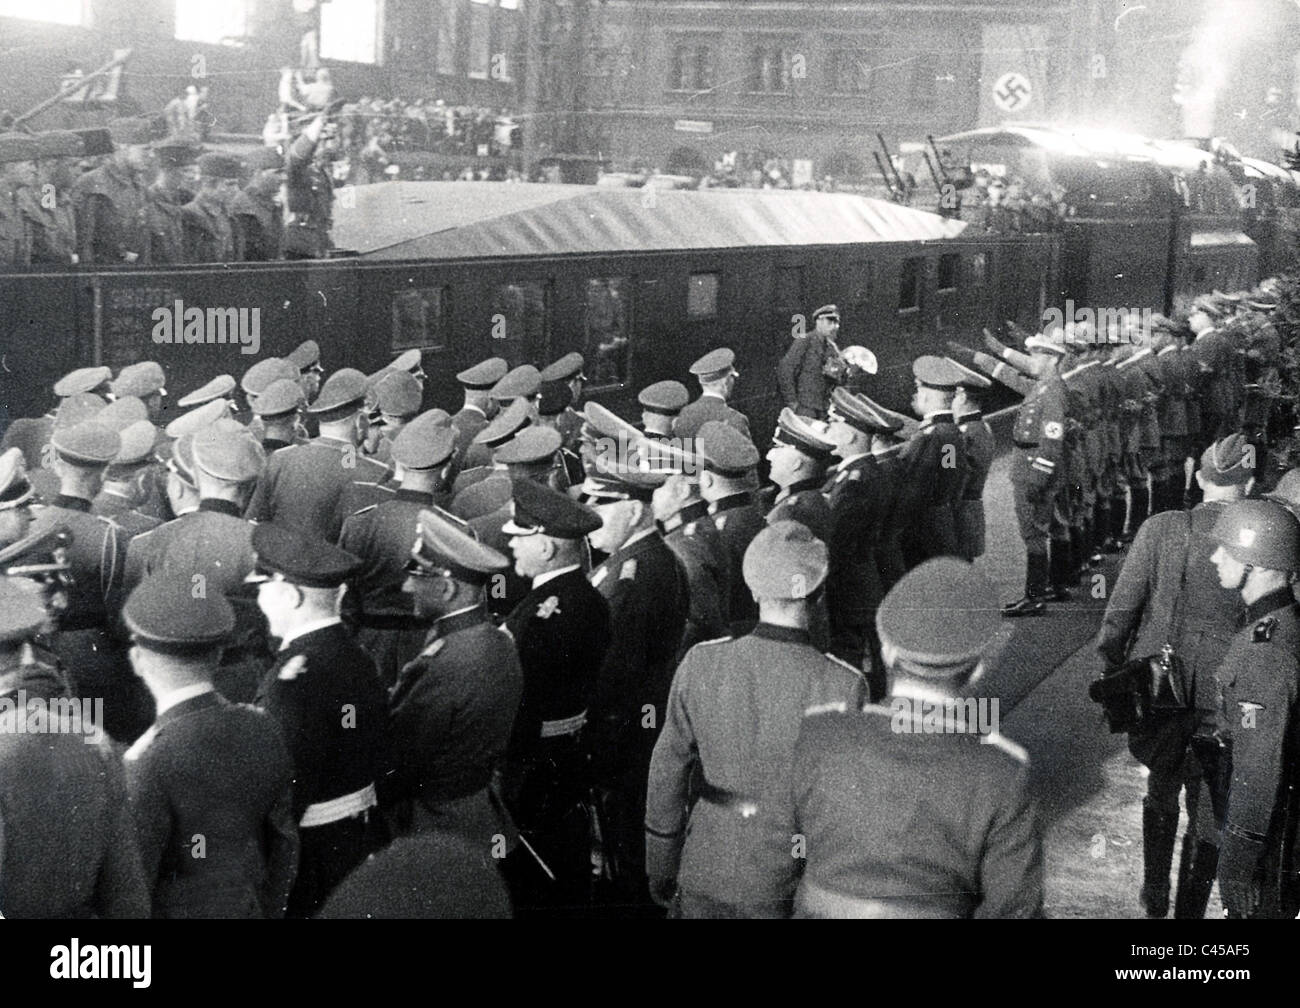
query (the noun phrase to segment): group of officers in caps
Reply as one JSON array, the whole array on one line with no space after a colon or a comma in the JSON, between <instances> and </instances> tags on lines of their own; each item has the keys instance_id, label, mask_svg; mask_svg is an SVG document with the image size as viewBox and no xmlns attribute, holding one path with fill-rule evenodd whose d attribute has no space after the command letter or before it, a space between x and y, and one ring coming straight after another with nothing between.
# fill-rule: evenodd
<instances>
[{"instance_id":1,"label":"group of officers in caps","mask_svg":"<svg viewBox=\"0 0 1300 1008\"><path fill-rule=\"evenodd\" d=\"M329 145L322 142L329 120L323 113L309 121L285 151L262 147L242 156L209 150L189 135L158 137L149 119L117 119L105 129L35 133L0 133L0 266L212 263L325 257L331 247L333 184L328 167Z\"/></svg>"},{"instance_id":2,"label":"group of officers in caps","mask_svg":"<svg viewBox=\"0 0 1300 1008\"><path fill-rule=\"evenodd\" d=\"M978 678L997 616L950 617L993 589L966 559L983 551L982 489L993 447L973 395L989 381L945 357L915 361L915 420L837 386L822 419L781 411L765 489L748 417L729 403L738 374L731 349L714 349L690 367L695 394L673 379L642 389L638 426L583 398L583 357L573 352L542 369L491 358L457 374L465 399L456 413L425 408L420 353L406 353L372 376L346 367L325 377L318 346L309 341L285 358L262 359L239 378L223 374L178 400L185 412L163 425L164 375L156 363L82 369L59 380L51 414L10 425L0 458L0 556L30 556L56 540L64 574L25 594L28 618L3 621L5 689L104 699L105 746L61 745L27 753L22 775L0 770L0 808L36 810L63 788L87 821L29 826L49 842L2 851L6 914L86 912L197 916L304 916L431 909L414 875L459 875L494 908L512 900L516 912L782 916L1033 915L1042 909L1042 858L1023 751L1000 737L896 733L884 702L956 697ZM910 771L883 779L875 770L888 758L921 768L952 795L953 827L924 858L919 821L878 810L931 807ZM120 791L132 815L102 818ZM74 832L86 857L66 857Z\"/></svg>"}]
</instances>

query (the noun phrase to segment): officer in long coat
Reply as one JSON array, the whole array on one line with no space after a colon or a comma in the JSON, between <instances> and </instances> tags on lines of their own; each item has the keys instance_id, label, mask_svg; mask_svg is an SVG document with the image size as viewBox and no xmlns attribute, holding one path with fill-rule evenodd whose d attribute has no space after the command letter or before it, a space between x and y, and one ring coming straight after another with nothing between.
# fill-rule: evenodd
<instances>
[{"instance_id":1,"label":"officer in long coat","mask_svg":"<svg viewBox=\"0 0 1300 1008\"><path fill-rule=\"evenodd\" d=\"M953 402L954 421L963 434L967 464L967 475L956 511L958 555L971 562L985 552L985 515L983 497L986 482L996 451L995 439L988 421L984 419L977 396L992 385L990 379L950 358L949 363L956 369L959 376Z\"/></svg>"},{"instance_id":2,"label":"officer in long coat","mask_svg":"<svg viewBox=\"0 0 1300 1008\"><path fill-rule=\"evenodd\" d=\"M827 576L827 549L802 524L785 520L767 527L749 544L744 563L745 583L759 600L760 622L747 637L702 643L689 651L673 680L665 722L650 765L645 831L647 868L653 897L682 917L785 916L789 911L799 868L781 815L792 780L793 744L806 707L837 702L856 712L865 700L866 686L857 670L814 649L808 631L808 600Z\"/></svg>"},{"instance_id":3,"label":"officer in long coat","mask_svg":"<svg viewBox=\"0 0 1300 1008\"><path fill-rule=\"evenodd\" d=\"M898 455L896 469L898 477L904 484L924 488L912 527L904 545L909 567L934 556L958 554L957 519L963 488L968 477L968 464L963 436L954 421L951 404L961 374L943 358L926 354L913 362L915 389L912 405L914 411L922 421Z\"/></svg>"},{"instance_id":4,"label":"officer in long coat","mask_svg":"<svg viewBox=\"0 0 1300 1008\"><path fill-rule=\"evenodd\" d=\"M694 443L702 466L701 495L709 504L709 513L718 532L727 562L727 582L729 589L728 611L733 635L748 633L757 617L757 606L744 584L741 570L745 551L752 540L765 525L765 514L753 491L759 455L751 441L736 428L722 421L709 421L700 428Z\"/></svg>"}]
</instances>

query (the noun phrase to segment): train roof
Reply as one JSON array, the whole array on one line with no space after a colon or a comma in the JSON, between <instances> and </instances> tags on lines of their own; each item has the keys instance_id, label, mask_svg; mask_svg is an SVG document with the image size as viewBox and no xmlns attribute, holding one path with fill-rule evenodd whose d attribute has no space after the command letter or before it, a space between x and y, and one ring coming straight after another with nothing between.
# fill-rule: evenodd
<instances>
[{"instance_id":1,"label":"train roof","mask_svg":"<svg viewBox=\"0 0 1300 1008\"><path fill-rule=\"evenodd\" d=\"M809 246L936 240L957 237L966 224L889 202L851 194L792 191L653 191L578 185L518 184L483 182L390 182L356 187L349 207L337 202L333 235L336 246L372 260L417 260L597 253L710 250L746 247Z\"/></svg>"}]
</instances>

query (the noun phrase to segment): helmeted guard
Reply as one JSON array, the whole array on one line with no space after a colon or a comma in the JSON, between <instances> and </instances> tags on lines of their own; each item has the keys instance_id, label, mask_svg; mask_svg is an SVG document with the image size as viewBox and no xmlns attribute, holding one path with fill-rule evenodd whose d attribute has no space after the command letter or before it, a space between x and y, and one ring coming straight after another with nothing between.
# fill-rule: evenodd
<instances>
[{"instance_id":1,"label":"helmeted guard","mask_svg":"<svg viewBox=\"0 0 1300 1008\"><path fill-rule=\"evenodd\" d=\"M376 815L377 783L385 770L388 741L387 699L371 658L357 645L337 615L341 586L358 571L362 562L350 553L280 525L256 525L251 539L258 566L248 579L258 584L258 603L281 647L261 685L256 703L273 716L283 731L294 768L293 808L300 839L299 867L287 912L290 917L310 917L337 883L388 838Z\"/></svg>"}]
</instances>

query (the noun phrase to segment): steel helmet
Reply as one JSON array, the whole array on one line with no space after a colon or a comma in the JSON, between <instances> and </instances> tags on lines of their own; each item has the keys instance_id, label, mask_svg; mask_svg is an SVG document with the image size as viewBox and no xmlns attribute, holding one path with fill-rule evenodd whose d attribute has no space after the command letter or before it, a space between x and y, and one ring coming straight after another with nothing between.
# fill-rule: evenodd
<instances>
[{"instance_id":1,"label":"steel helmet","mask_svg":"<svg viewBox=\"0 0 1300 1008\"><path fill-rule=\"evenodd\" d=\"M1290 469L1283 474L1272 491L1263 495L1263 499L1275 501L1285 507L1294 514L1300 513L1300 468Z\"/></svg>"},{"instance_id":2,"label":"steel helmet","mask_svg":"<svg viewBox=\"0 0 1300 1008\"><path fill-rule=\"evenodd\" d=\"M1210 536L1219 542L1231 556L1239 562L1262 568L1281 571L1294 571L1300 568L1300 520L1278 502L1269 500L1241 500L1229 504L1220 515Z\"/></svg>"}]
</instances>

